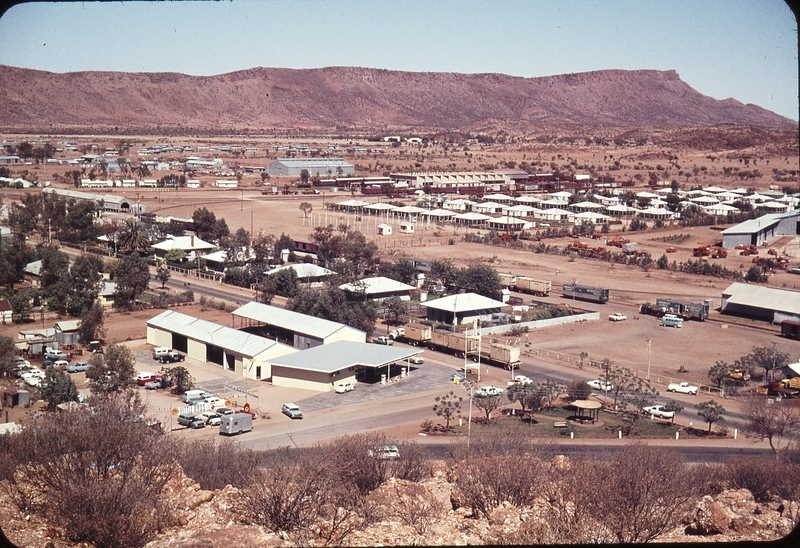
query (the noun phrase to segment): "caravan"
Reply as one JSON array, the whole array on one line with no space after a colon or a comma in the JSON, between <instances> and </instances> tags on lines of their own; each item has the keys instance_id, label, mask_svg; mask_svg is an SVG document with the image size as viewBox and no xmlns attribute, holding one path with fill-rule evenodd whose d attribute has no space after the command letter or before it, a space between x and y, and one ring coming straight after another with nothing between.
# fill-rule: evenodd
<instances>
[{"instance_id":1,"label":"caravan","mask_svg":"<svg viewBox=\"0 0 800 548\"><path fill-rule=\"evenodd\" d=\"M220 429L220 434L231 435L252 431L252 415L249 413L234 413L232 414L221 416Z\"/></svg>"}]
</instances>

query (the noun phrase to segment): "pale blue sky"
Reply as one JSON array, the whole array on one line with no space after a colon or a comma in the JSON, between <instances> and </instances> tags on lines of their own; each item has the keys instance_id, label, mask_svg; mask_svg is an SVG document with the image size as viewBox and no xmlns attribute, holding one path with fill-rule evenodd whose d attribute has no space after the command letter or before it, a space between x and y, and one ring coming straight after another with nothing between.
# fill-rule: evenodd
<instances>
[{"instance_id":1,"label":"pale blue sky","mask_svg":"<svg viewBox=\"0 0 800 548\"><path fill-rule=\"evenodd\" d=\"M58 72L86 71L177 72L195 75L214 75L255 67L312 68L330 66L359 66L394 70L475 73L490 72L529 77L616 68L676 70L684 81L702 93L720 99L732 97L798 120L798 39L796 17L781 0L273 0L217 2L32 3L14 6L0 18L0 64Z\"/></svg>"}]
</instances>

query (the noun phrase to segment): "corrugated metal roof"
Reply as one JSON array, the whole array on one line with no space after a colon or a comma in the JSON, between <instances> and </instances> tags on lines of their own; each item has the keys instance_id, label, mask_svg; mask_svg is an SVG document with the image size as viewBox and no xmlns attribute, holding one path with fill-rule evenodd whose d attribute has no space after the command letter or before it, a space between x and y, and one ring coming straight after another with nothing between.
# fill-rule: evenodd
<instances>
[{"instance_id":1,"label":"corrugated metal roof","mask_svg":"<svg viewBox=\"0 0 800 548\"><path fill-rule=\"evenodd\" d=\"M423 306L435 309L451 312L461 312L478 310L482 310L507 306L503 303L474 293L464 293L441 298L432 301L420 303Z\"/></svg>"},{"instance_id":2,"label":"corrugated metal roof","mask_svg":"<svg viewBox=\"0 0 800 548\"><path fill-rule=\"evenodd\" d=\"M727 303L795 314L800 314L800 292L735 282L722 292L723 299Z\"/></svg>"},{"instance_id":3,"label":"corrugated metal roof","mask_svg":"<svg viewBox=\"0 0 800 548\"><path fill-rule=\"evenodd\" d=\"M752 234L769 228L779 223L780 217L784 214L767 214L754 219L750 219L721 231L722 235L731 234Z\"/></svg>"},{"instance_id":4,"label":"corrugated metal roof","mask_svg":"<svg viewBox=\"0 0 800 548\"><path fill-rule=\"evenodd\" d=\"M413 286L385 277L374 277L358 280L357 282L340 285L340 289L355 292L360 292L363 288L366 295L389 292L407 291L415 288Z\"/></svg>"},{"instance_id":5,"label":"corrugated metal roof","mask_svg":"<svg viewBox=\"0 0 800 548\"><path fill-rule=\"evenodd\" d=\"M363 333L366 341L366 333L346 325L323 319L251 301L232 312L233 315L254 320L269 325L278 327L301 334L324 339L343 329L350 330L354 332Z\"/></svg>"},{"instance_id":6,"label":"corrugated metal roof","mask_svg":"<svg viewBox=\"0 0 800 548\"><path fill-rule=\"evenodd\" d=\"M332 373L354 366L379 367L408 358L421 353L422 350L347 341L338 341L332 343L307 349L293 354L270 360L270 364L296 369Z\"/></svg>"},{"instance_id":7,"label":"corrugated metal roof","mask_svg":"<svg viewBox=\"0 0 800 548\"><path fill-rule=\"evenodd\" d=\"M335 272L320 266L308 263L297 263L299 264L282 265L266 272L266 275L276 274L281 271L288 269L293 269L299 278L302 278L328 276L335 274Z\"/></svg>"},{"instance_id":8,"label":"corrugated metal roof","mask_svg":"<svg viewBox=\"0 0 800 548\"><path fill-rule=\"evenodd\" d=\"M176 333L201 342L219 347L225 350L242 355L247 358L253 358L261 353L278 345L285 346L287 351L295 352L295 349L272 340L183 314L172 310L168 310L147 321L147 325Z\"/></svg>"}]
</instances>

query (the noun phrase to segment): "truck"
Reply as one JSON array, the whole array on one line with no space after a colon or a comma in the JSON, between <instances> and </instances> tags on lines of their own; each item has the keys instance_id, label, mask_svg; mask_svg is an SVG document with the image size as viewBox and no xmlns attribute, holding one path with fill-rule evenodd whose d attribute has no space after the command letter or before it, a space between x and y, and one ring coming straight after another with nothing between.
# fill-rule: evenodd
<instances>
[{"instance_id":1,"label":"truck","mask_svg":"<svg viewBox=\"0 0 800 548\"><path fill-rule=\"evenodd\" d=\"M609 298L609 290L606 288L584 285L574 283L572 284L564 284L562 290L562 295L565 297L580 300L593 302L601 304L608 302Z\"/></svg>"},{"instance_id":2,"label":"truck","mask_svg":"<svg viewBox=\"0 0 800 548\"><path fill-rule=\"evenodd\" d=\"M517 277L516 279L515 286L516 290L521 292L533 294L539 296L548 296L552 289L552 283L549 281L536 280L528 277Z\"/></svg>"},{"instance_id":3,"label":"truck","mask_svg":"<svg viewBox=\"0 0 800 548\"><path fill-rule=\"evenodd\" d=\"M220 429L219 431L220 435L234 435L252 431L252 415L249 413L232 413L234 414L223 415L221 416Z\"/></svg>"},{"instance_id":4,"label":"truck","mask_svg":"<svg viewBox=\"0 0 800 548\"><path fill-rule=\"evenodd\" d=\"M692 302L663 297L657 299L655 305L648 303L641 304L640 313L656 316L660 318L666 314L670 314L678 316L685 320L692 319L703 321L708 318L709 312L713 306L713 299L708 299L703 302Z\"/></svg>"},{"instance_id":5,"label":"truck","mask_svg":"<svg viewBox=\"0 0 800 548\"><path fill-rule=\"evenodd\" d=\"M800 392L796 389L784 387L781 381L775 381L760 386L756 388L756 393L760 395L764 395L776 397L787 398L798 396Z\"/></svg>"},{"instance_id":6,"label":"truck","mask_svg":"<svg viewBox=\"0 0 800 548\"><path fill-rule=\"evenodd\" d=\"M402 334L398 334L396 340L402 341L412 346L423 346L429 344L432 336L432 327L428 325L417 323L410 323L403 326L404 330Z\"/></svg>"},{"instance_id":7,"label":"truck","mask_svg":"<svg viewBox=\"0 0 800 548\"><path fill-rule=\"evenodd\" d=\"M780 381L784 388L800 389L800 377L795 377L791 378L783 379Z\"/></svg>"},{"instance_id":8,"label":"truck","mask_svg":"<svg viewBox=\"0 0 800 548\"><path fill-rule=\"evenodd\" d=\"M480 358L483 363L488 363L494 365L500 366L507 370L511 370L518 369L520 365L520 348L518 347L498 342L489 342L488 345L485 343L481 345L480 352Z\"/></svg>"},{"instance_id":9,"label":"truck","mask_svg":"<svg viewBox=\"0 0 800 548\"><path fill-rule=\"evenodd\" d=\"M462 333L458 333L439 330L432 330L429 345L429 349L453 354L457 357L462 358L467 354L475 354L478 349L478 343L477 339L468 338Z\"/></svg>"},{"instance_id":10,"label":"truck","mask_svg":"<svg viewBox=\"0 0 800 548\"><path fill-rule=\"evenodd\" d=\"M515 287L517 279L515 275L508 273L498 273L500 280L500 284L502 288L511 288Z\"/></svg>"}]
</instances>

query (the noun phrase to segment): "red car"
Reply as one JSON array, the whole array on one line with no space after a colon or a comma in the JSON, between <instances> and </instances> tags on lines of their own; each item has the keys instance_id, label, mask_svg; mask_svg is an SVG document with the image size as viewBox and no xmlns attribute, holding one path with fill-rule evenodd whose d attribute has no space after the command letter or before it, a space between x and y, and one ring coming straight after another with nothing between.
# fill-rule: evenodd
<instances>
[{"instance_id":1,"label":"red car","mask_svg":"<svg viewBox=\"0 0 800 548\"><path fill-rule=\"evenodd\" d=\"M140 374L136 376L136 381L139 386L143 386L147 383L153 381L161 380L161 375L153 374L145 376Z\"/></svg>"}]
</instances>

